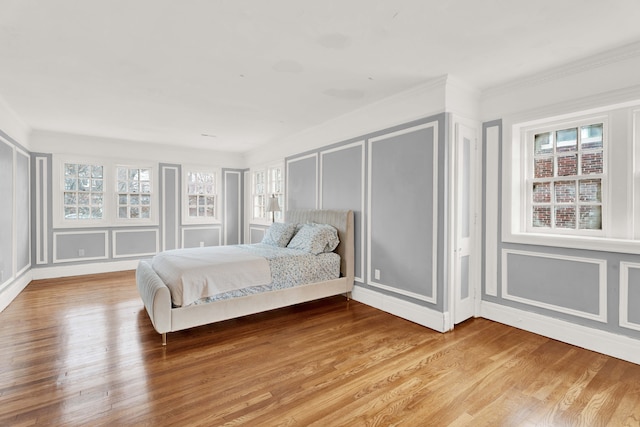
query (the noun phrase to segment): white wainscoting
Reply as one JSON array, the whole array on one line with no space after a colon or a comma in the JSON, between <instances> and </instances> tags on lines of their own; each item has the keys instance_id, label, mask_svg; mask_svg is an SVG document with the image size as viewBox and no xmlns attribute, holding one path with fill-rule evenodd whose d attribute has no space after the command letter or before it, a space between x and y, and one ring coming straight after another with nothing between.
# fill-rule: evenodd
<instances>
[{"instance_id":1,"label":"white wainscoting","mask_svg":"<svg viewBox=\"0 0 640 427\"><path fill-rule=\"evenodd\" d=\"M441 332L445 332L449 329L447 325L450 325L450 316L449 312L441 312L407 301L396 298L392 296L384 295L378 292L355 285L351 296L354 300L386 312L429 328Z\"/></svg>"},{"instance_id":2,"label":"white wainscoting","mask_svg":"<svg viewBox=\"0 0 640 427\"><path fill-rule=\"evenodd\" d=\"M502 249L502 289L501 296L505 299L562 313L580 317L605 323L607 322L607 282L606 278L607 264L606 260L540 253L506 249ZM599 290L598 295L599 309L597 314L572 309L535 300L525 298L510 294L509 290L508 275L508 256L509 254L575 262L591 264L596 264L599 268L598 282Z\"/></svg>"},{"instance_id":3,"label":"white wainscoting","mask_svg":"<svg viewBox=\"0 0 640 427\"><path fill-rule=\"evenodd\" d=\"M438 241L438 225L439 221L438 210L438 146L439 142L438 125L438 120L376 137L368 140L368 161L367 198L368 202L367 213L367 284L371 286L386 290L395 293L435 304L437 303ZM433 148L432 146L433 165L425 165L425 167L432 166L432 188L433 195L432 206L433 210L432 214L433 222L432 235L433 239L432 246L432 268L431 287L431 297L400 289L393 286L375 281L371 257L372 237L371 233L372 227L372 207L373 145L377 142L396 137L400 135L414 132L429 128L433 128Z\"/></svg>"},{"instance_id":4,"label":"white wainscoting","mask_svg":"<svg viewBox=\"0 0 640 427\"><path fill-rule=\"evenodd\" d=\"M640 331L640 324L630 322L628 316L629 294L628 296L629 286L629 269L636 269L640 270L640 264L622 261L620 263L620 278L619 285L620 289L619 304L619 326L626 328Z\"/></svg>"},{"instance_id":5,"label":"white wainscoting","mask_svg":"<svg viewBox=\"0 0 640 427\"><path fill-rule=\"evenodd\" d=\"M564 342L573 345L622 359L633 363L640 364L640 354L638 340L624 336L576 324L562 320L485 301L481 301L481 317Z\"/></svg>"}]
</instances>

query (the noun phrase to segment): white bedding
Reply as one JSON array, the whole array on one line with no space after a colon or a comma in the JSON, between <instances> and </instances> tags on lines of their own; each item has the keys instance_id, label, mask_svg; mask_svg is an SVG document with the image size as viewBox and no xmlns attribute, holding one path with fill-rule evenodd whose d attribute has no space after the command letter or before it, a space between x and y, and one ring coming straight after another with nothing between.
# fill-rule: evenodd
<instances>
[{"instance_id":1,"label":"white bedding","mask_svg":"<svg viewBox=\"0 0 640 427\"><path fill-rule=\"evenodd\" d=\"M152 267L169 288L171 293L172 303L176 306L186 306L199 299L251 286L265 285L271 283L271 274L268 261L263 257L252 254L236 246L218 246L212 247L174 250L163 252L155 256L152 261Z\"/></svg>"}]
</instances>

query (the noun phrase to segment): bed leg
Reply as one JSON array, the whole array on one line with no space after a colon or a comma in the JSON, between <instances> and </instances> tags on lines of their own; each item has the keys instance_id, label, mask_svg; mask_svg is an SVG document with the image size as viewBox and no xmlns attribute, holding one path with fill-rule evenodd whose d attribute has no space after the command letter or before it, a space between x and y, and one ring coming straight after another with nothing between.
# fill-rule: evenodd
<instances>
[{"instance_id":1,"label":"bed leg","mask_svg":"<svg viewBox=\"0 0 640 427\"><path fill-rule=\"evenodd\" d=\"M352 298L352 296L351 292L347 292L346 295L347 302L348 300L349 302Z\"/></svg>"},{"instance_id":2,"label":"bed leg","mask_svg":"<svg viewBox=\"0 0 640 427\"><path fill-rule=\"evenodd\" d=\"M166 334L167 333L162 333L162 345L165 346L167 345Z\"/></svg>"}]
</instances>

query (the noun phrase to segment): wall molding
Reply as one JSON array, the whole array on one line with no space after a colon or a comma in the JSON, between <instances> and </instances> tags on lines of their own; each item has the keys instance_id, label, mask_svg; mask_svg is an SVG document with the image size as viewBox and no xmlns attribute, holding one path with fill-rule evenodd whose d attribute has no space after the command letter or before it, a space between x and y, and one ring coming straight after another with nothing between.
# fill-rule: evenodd
<instances>
[{"instance_id":1,"label":"wall molding","mask_svg":"<svg viewBox=\"0 0 640 427\"><path fill-rule=\"evenodd\" d=\"M159 229L121 229L119 230L112 230L112 259L122 258L126 258L146 256L153 256L159 252ZM129 233L131 232L146 232L155 234L155 251L153 252L139 253L120 255L117 254L117 240L118 234L125 233Z\"/></svg>"},{"instance_id":2,"label":"wall molding","mask_svg":"<svg viewBox=\"0 0 640 427\"><path fill-rule=\"evenodd\" d=\"M162 249L163 251L167 250L166 236L170 232L169 225L166 220L168 210L166 202L166 189L167 183L166 170L175 170L175 179L174 186L176 202L174 207L175 219L174 235L176 248L183 246L179 240L180 216L181 195L179 190L180 188L179 184L181 177L179 167L175 166L168 166L160 164L159 168L161 171L162 205L161 210L162 226L163 230L162 237Z\"/></svg>"},{"instance_id":3,"label":"wall molding","mask_svg":"<svg viewBox=\"0 0 640 427\"><path fill-rule=\"evenodd\" d=\"M439 220L438 210L439 206L438 201L438 187L439 183L438 178L438 153L439 137L438 120L381 135L377 137L368 139L368 158L367 185L367 277L367 284L371 286L383 289L394 293L411 297L417 299L435 304L437 303L438 241L438 226ZM372 237L372 206L373 144L382 141L405 134L429 128L433 128L434 135L433 140L432 154L433 158L432 179L433 184L432 193L432 215L433 220L432 229L432 259L431 296L427 296L402 290L392 286L374 281L373 277L375 277L372 271L371 249L372 245L371 241Z\"/></svg>"},{"instance_id":4,"label":"wall molding","mask_svg":"<svg viewBox=\"0 0 640 427\"><path fill-rule=\"evenodd\" d=\"M36 268L31 268L31 273L33 280L47 279L54 278L104 273L134 270L138 267L139 259L134 260L128 260L109 262L101 262L72 265Z\"/></svg>"},{"instance_id":5,"label":"wall molding","mask_svg":"<svg viewBox=\"0 0 640 427\"><path fill-rule=\"evenodd\" d=\"M222 225L211 225L209 226L183 226L181 232L182 239L182 243L181 248L184 249L185 236L185 232L193 230L218 230L218 246L222 245Z\"/></svg>"},{"instance_id":6,"label":"wall molding","mask_svg":"<svg viewBox=\"0 0 640 427\"><path fill-rule=\"evenodd\" d=\"M557 67L556 67L521 78L510 81L484 90L481 95L482 99L490 98L504 94L523 88L534 86L559 79L565 77L575 75L583 72L630 59L636 58L640 56L640 41L623 46L605 51L599 54L595 55Z\"/></svg>"},{"instance_id":7,"label":"wall molding","mask_svg":"<svg viewBox=\"0 0 640 427\"><path fill-rule=\"evenodd\" d=\"M640 364L640 353L638 349L638 340L625 336L604 331L539 314L521 310L485 301L481 301L481 317L533 333L561 341L566 343L628 361L633 363Z\"/></svg>"},{"instance_id":8,"label":"wall molding","mask_svg":"<svg viewBox=\"0 0 640 427\"><path fill-rule=\"evenodd\" d=\"M285 205L289 207L289 185L286 184L287 179L290 174L289 169L291 163L311 158L315 158L315 185L314 189L315 195L315 209L318 209L319 203L319 178L320 174L319 167L319 152L314 152L312 153L287 159L285 168L286 170L285 175Z\"/></svg>"},{"instance_id":9,"label":"wall molding","mask_svg":"<svg viewBox=\"0 0 640 427\"><path fill-rule=\"evenodd\" d=\"M603 260L555 254L542 253L507 249L502 249L502 267L501 278L502 284L501 297L505 299L562 313L580 317L604 323L607 323L607 261ZM595 264L599 267L598 284L598 297L599 307L598 314L589 313L539 301L516 296L509 293L508 274L508 254L525 256L591 264Z\"/></svg>"},{"instance_id":10,"label":"wall molding","mask_svg":"<svg viewBox=\"0 0 640 427\"><path fill-rule=\"evenodd\" d=\"M387 295L355 285L351 296L354 300L410 321L429 328L439 332L445 332L449 330L450 318L449 312L441 312L404 300Z\"/></svg>"},{"instance_id":11,"label":"wall molding","mask_svg":"<svg viewBox=\"0 0 640 427\"><path fill-rule=\"evenodd\" d=\"M319 204L320 208L323 208L323 204L322 193L323 189L322 184L322 171L324 155L351 148L360 147L361 151L361 198L360 211L364 217L365 209L366 183L366 164L365 139L355 142L320 151L319 176ZM365 260L365 253L367 252L365 244L366 237L365 234L365 222L361 220L360 229L361 240L360 243L361 252L360 257L360 270L362 273L361 277L356 276L354 280L364 284L364 275L366 267Z\"/></svg>"},{"instance_id":12,"label":"wall molding","mask_svg":"<svg viewBox=\"0 0 640 427\"><path fill-rule=\"evenodd\" d=\"M0 291L0 312L2 312L27 286L32 280L31 270L28 270L26 273L7 285L2 287Z\"/></svg>"},{"instance_id":13,"label":"wall molding","mask_svg":"<svg viewBox=\"0 0 640 427\"><path fill-rule=\"evenodd\" d=\"M640 324L630 322L628 316L628 309L629 297L628 293L629 289L629 269L640 269L640 264L631 262L621 261L620 264L620 274L619 285L620 289L619 302L619 326L629 329L640 331Z\"/></svg>"},{"instance_id":14,"label":"wall molding","mask_svg":"<svg viewBox=\"0 0 640 427\"><path fill-rule=\"evenodd\" d=\"M35 172L35 224L36 236L35 240L36 250L36 265L48 264L49 255L48 252L48 219L47 215L49 211L48 206L48 190L47 186L48 178L48 158L43 156L36 156L35 161L36 165Z\"/></svg>"},{"instance_id":15,"label":"wall molding","mask_svg":"<svg viewBox=\"0 0 640 427\"><path fill-rule=\"evenodd\" d=\"M86 230L88 231L54 231L53 234L53 263L83 262L93 260L101 260L108 259L109 249L109 239L108 230L96 230L92 231ZM104 239L105 243L104 250L104 256L88 257L68 258L62 259L58 259L57 254L57 240L58 236L67 235L73 235L76 234L104 234Z\"/></svg>"},{"instance_id":16,"label":"wall molding","mask_svg":"<svg viewBox=\"0 0 640 427\"><path fill-rule=\"evenodd\" d=\"M228 230L228 219L226 214L228 206L227 199L228 191L227 182L227 175L238 175L238 204L237 209L238 233L237 240L239 243L242 242L241 236L242 226L242 195L242 175L240 171L230 171L226 170L223 171L224 181L224 208L225 212L224 219L224 244L227 245L227 234L226 230Z\"/></svg>"}]
</instances>

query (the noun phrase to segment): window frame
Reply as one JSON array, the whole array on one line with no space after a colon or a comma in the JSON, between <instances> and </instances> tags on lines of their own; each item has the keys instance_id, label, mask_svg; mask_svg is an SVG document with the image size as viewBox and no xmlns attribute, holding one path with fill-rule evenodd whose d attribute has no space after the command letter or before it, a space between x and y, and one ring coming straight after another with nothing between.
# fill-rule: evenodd
<instances>
[{"instance_id":1,"label":"window frame","mask_svg":"<svg viewBox=\"0 0 640 427\"><path fill-rule=\"evenodd\" d=\"M521 179L524 183L524 205L522 223L526 232L530 234L569 235L592 237L606 237L609 230L610 214L608 172L609 122L608 116L599 115L582 118L576 120L548 123L541 126L526 127L522 129L522 136L524 147L523 157L525 162L524 175ZM555 149L556 143L549 156L535 155L535 135L543 133L553 133L574 128L578 129L578 134L583 126L602 124L602 138L603 172L599 174L581 174L581 155L585 152L580 146L580 137L578 136L576 142L577 146L575 153L577 157L576 165L577 171L576 175L561 176L557 175L558 159L570 156L571 151L561 155ZM601 229L579 229L579 208L584 205L593 205L597 203L582 203L579 199L579 181L589 179L601 179ZM575 200L573 204L576 208L576 226L572 228L560 228L554 225L554 208L563 204L553 200L554 194L554 183L564 181L575 181L576 185ZM533 227L533 210L535 206L543 206L533 201L533 182L546 182L550 182L550 196L552 200L548 205L551 210L551 228ZM547 179L535 178L535 158L552 158L554 175ZM586 149L586 154L593 151ZM571 206L568 202L565 206Z\"/></svg>"},{"instance_id":2,"label":"window frame","mask_svg":"<svg viewBox=\"0 0 640 427\"><path fill-rule=\"evenodd\" d=\"M501 219L500 234L502 242L508 243L631 254L640 254L640 202L640 119L640 99L605 105L581 104L584 108L578 109L576 104L518 113L502 118L501 170L499 181L501 185L501 198L500 205ZM527 166L525 155L526 129L576 122L582 120L595 121L605 118L608 123L607 137L610 142L604 151L607 164L616 166L610 167L607 173L606 191L608 196L603 213L607 234L601 236L530 232L526 230L525 219L527 182L522 179ZM553 111L556 116L549 116L549 111Z\"/></svg>"},{"instance_id":3,"label":"window frame","mask_svg":"<svg viewBox=\"0 0 640 427\"><path fill-rule=\"evenodd\" d=\"M220 168L215 167L191 165L182 165L182 184L181 193L182 225L201 224L220 224L221 222L221 172ZM213 197L215 197L214 206L214 217L193 217L189 215L189 197L191 194L188 190L188 177L189 173L204 173L213 175L214 183L213 187L214 189Z\"/></svg>"},{"instance_id":4,"label":"window frame","mask_svg":"<svg viewBox=\"0 0 640 427\"><path fill-rule=\"evenodd\" d=\"M272 194L276 194L281 210L275 213L275 222L283 222L285 210L285 187L286 183L285 174L284 163L275 163L270 165L250 169L251 182L250 209L250 222L254 224L260 224L267 225L272 223L271 216L266 210L268 201ZM264 216L255 216L255 210L256 206L255 201L256 197L262 197L264 201ZM280 192L276 192L274 186L274 180L271 173L279 168L281 176L281 185ZM256 178L257 174L264 174L263 192L256 191Z\"/></svg>"},{"instance_id":5,"label":"window frame","mask_svg":"<svg viewBox=\"0 0 640 427\"><path fill-rule=\"evenodd\" d=\"M52 220L54 228L67 229L72 229L138 226L158 226L159 211L158 197L159 193L158 170L157 165L142 161L131 160L123 161L111 158L99 158L86 156L59 155L55 153L52 157ZM103 215L102 219L69 220L64 218L64 172L65 164L76 164L99 165L103 167ZM150 218L128 219L118 218L117 168L122 166L150 170L151 189Z\"/></svg>"},{"instance_id":6,"label":"window frame","mask_svg":"<svg viewBox=\"0 0 640 427\"><path fill-rule=\"evenodd\" d=\"M114 221L117 225L128 224L132 225L149 224L153 224L158 215L157 213L158 205L157 201L158 195L157 176L155 167L149 164L134 162L116 162L111 169L113 176L113 187L112 191L113 197L113 211ZM125 218L121 218L119 214L119 210L121 206L119 199L120 195L126 192L120 192L118 187L120 180L118 172L120 168L126 168L128 172L130 169L149 170L150 192L148 193L140 191L136 192L127 191L126 194L129 195L137 194L141 197L144 194L148 194L150 198L149 208L150 210L149 218L133 218L129 217ZM126 206L129 207L132 205L128 202ZM131 181L127 177L127 182Z\"/></svg>"}]
</instances>

